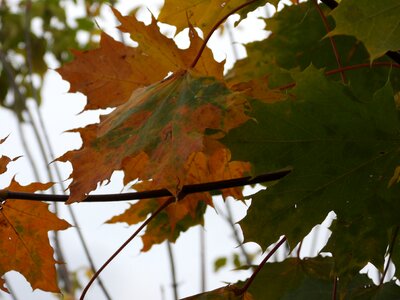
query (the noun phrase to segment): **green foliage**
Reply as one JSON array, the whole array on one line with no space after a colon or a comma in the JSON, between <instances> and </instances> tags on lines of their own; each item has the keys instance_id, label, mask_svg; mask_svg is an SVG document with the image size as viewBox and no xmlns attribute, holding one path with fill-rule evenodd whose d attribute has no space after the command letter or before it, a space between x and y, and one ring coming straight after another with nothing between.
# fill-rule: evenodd
<instances>
[{"instance_id":1,"label":"green foliage","mask_svg":"<svg viewBox=\"0 0 400 300\"><path fill-rule=\"evenodd\" d=\"M331 13L336 22L336 28L329 34L334 35L342 34L354 36L364 44L371 56L371 61L381 56L386 52L390 50L397 51L400 47L400 25L398 21L400 13L400 6L399 2L390 0L370 1L372 0L343 0L338 8Z\"/></svg>"}]
</instances>

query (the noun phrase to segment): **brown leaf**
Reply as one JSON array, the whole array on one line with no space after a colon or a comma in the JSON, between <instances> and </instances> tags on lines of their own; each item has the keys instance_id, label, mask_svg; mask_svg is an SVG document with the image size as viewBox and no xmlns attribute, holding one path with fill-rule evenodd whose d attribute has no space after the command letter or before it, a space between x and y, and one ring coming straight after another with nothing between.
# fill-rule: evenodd
<instances>
[{"instance_id":1,"label":"brown leaf","mask_svg":"<svg viewBox=\"0 0 400 300\"><path fill-rule=\"evenodd\" d=\"M0 207L0 275L4 275L7 272L13 270L20 272L30 283L33 289L39 289L52 292L59 292L57 281L55 265L56 262L53 257L53 250L49 244L48 231L53 230L62 230L67 229L70 225L65 221L57 218L57 216L48 210L48 204L40 202L34 202L18 200L5 200ZM47 190L52 184L33 183L27 186L21 186L13 179L7 190L26 192L34 192L40 190ZM4 279L0 279L1 289L8 291L4 286Z\"/></svg>"},{"instance_id":2,"label":"brown leaf","mask_svg":"<svg viewBox=\"0 0 400 300\"><path fill-rule=\"evenodd\" d=\"M93 109L115 107L126 102L135 89L146 86L163 79L171 72L175 72L181 69L188 69L203 43L194 28L190 28L189 35L191 43L189 48L183 50L178 48L173 40L161 34L154 17L151 24L147 25L139 21L133 16L122 16L116 9L112 10L121 23L119 29L124 32L130 33L131 38L138 43L138 47L129 47L120 42L116 41L105 33L101 35L100 48L82 52L74 50L75 60L61 67L58 71L64 79L71 83L70 92L81 92L87 96L87 104L85 109ZM206 48L194 70L203 75L223 78L223 63L216 62L210 49Z\"/></svg>"},{"instance_id":3,"label":"brown leaf","mask_svg":"<svg viewBox=\"0 0 400 300\"><path fill-rule=\"evenodd\" d=\"M245 122L248 118L246 114L247 102L240 94L231 92L222 82L209 77L201 77L192 71L182 71L165 80L147 87L136 90L129 100L108 115L102 118L100 124L94 124L78 130L81 134L83 141L83 147L79 150L67 152L58 160L65 161L70 161L73 165L70 202L83 200L88 192L95 189L98 183L109 178L114 170L123 170L130 181L137 178L144 181L152 179L155 188L167 188L175 195L179 192L182 186L189 183L185 165L191 155L198 152L207 152L207 146L203 139L209 130L213 130L221 134ZM219 138L218 134L209 134L209 138Z\"/></svg>"}]
</instances>

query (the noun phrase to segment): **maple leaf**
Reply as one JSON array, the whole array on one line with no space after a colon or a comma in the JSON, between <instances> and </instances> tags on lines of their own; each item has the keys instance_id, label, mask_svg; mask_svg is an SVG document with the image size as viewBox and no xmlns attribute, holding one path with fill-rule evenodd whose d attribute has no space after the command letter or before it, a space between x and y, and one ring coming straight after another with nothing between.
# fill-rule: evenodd
<instances>
[{"instance_id":1,"label":"maple leaf","mask_svg":"<svg viewBox=\"0 0 400 300\"><path fill-rule=\"evenodd\" d=\"M71 162L74 168L71 176L73 180L70 186L71 196L69 202L83 200L88 192L96 188L97 183L110 177L113 171L122 169L128 178L144 180L153 180L155 186L159 188L166 188L176 195L184 184L188 182L184 166L191 155L196 152L208 152L203 140L205 135L212 136L205 132L209 130L226 132L249 119L245 113L248 108L246 99L239 94L231 91L221 82L209 77L200 77L192 71L184 71L170 77L163 81L135 91L127 102L119 107L107 116L101 118L100 124L90 125L83 129L78 130L81 134L83 141L83 146L80 150L67 152L58 160ZM129 160L125 169L125 159Z\"/></svg>"},{"instance_id":2,"label":"maple leaf","mask_svg":"<svg viewBox=\"0 0 400 300\"><path fill-rule=\"evenodd\" d=\"M334 18L336 23L336 28L329 35L345 34L346 35L352 35L364 43L370 54L370 58L371 62L378 57L383 55L390 50L397 51L400 47L400 26L398 20L400 13L400 5L398 0L383 0L379 1L369 0L343 0L337 8L333 10L331 14Z\"/></svg>"},{"instance_id":3,"label":"maple leaf","mask_svg":"<svg viewBox=\"0 0 400 300\"><path fill-rule=\"evenodd\" d=\"M296 244L309 232L314 225L321 222L330 211L335 211L338 219L345 226L339 232L338 244L330 248L337 264L339 274L355 272L354 268L371 260L376 261L381 260L388 243L387 232L399 224L398 213L400 208L397 199L399 188L398 184L388 188L388 184L395 168L399 163L398 159L400 142L398 113L394 104L393 93L389 83L376 92L372 101L363 102L356 100L351 90L351 85L345 87L338 83L326 79L321 72L311 67L300 73L292 72L292 76L296 79L296 87L289 92L296 101L285 101L272 104L253 103L253 116L258 122L249 121L239 128L232 130L223 141L231 149L234 160L251 161L257 174L289 166L293 168L292 173L274 185L254 195L252 204L245 219L240 222L246 241L255 241L263 247L267 247L282 234L286 235L290 244ZM365 254L354 256L354 261L349 261L348 256L339 254L346 251L356 253L361 247L365 248ZM336 240L334 231L332 235L332 241ZM346 270L339 267L348 264ZM353 239L351 244L345 242ZM358 237L354 240L354 234Z\"/></svg>"},{"instance_id":4,"label":"maple leaf","mask_svg":"<svg viewBox=\"0 0 400 300\"><path fill-rule=\"evenodd\" d=\"M3 275L7 272L13 270L20 272L26 278L33 288L51 292L60 292L57 283L57 279L55 265L56 262L53 257L53 250L49 244L48 231L53 230L62 230L67 229L70 225L65 221L60 219L48 210L48 204L40 202L32 202L15 199L3 201L0 208L0 248L2 249L0 255L0 274ZM13 179L11 183L7 189L12 191L29 192L34 192L40 190L47 190L52 184L33 183L27 186L21 186ZM7 291L4 285L4 279L0 279L1 289Z\"/></svg>"},{"instance_id":5,"label":"maple leaf","mask_svg":"<svg viewBox=\"0 0 400 300\"><path fill-rule=\"evenodd\" d=\"M188 27L188 21L194 26L199 28L203 31L204 35L207 35L218 21L235 9L244 4L251 2L252 1L238 0L190 0L186 1L172 0L166 0L157 19L161 22L170 24L177 27L176 35L184 29ZM242 19L250 12L264 5L268 2L277 5L280 0L274 0L270 1L262 0L260 1L253 1L252 5L247 5L239 11Z\"/></svg>"},{"instance_id":6,"label":"maple leaf","mask_svg":"<svg viewBox=\"0 0 400 300\"><path fill-rule=\"evenodd\" d=\"M179 237L180 233L186 231L189 227L203 223L203 215L207 204L213 207L211 195L207 192L187 195L182 199L170 205L162 212L147 226L146 231L142 237L143 245L142 251L147 251L155 244L161 243L166 240L173 242ZM241 177L250 172L250 165L247 163L231 161L230 152L215 141L206 141L212 145L207 148L212 149L212 153L197 152L192 154L185 165L184 169L187 175L187 184L202 182L209 182ZM147 216L169 199L166 197L159 199L151 199L134 203L123 213L110 219L107 223L111 223L124 222L130 225L136 224L145 220ZM156 188L153 181L135 183L134 188L139 191L152 190ZM230 188L222 191L223 196L232 196L238 199L242 198L241 188Z\"/></svg>"},{"instance_id":7,"label":"maple leaf","mask_svg":"<svg viewBox=\"0 0 400 300\"><path fill-rule=\"evenodd\" d=\"M242 84L242 82L253 82L252 87L262 87L268 84L270 92L294 82L288 70L298 68L303 70L311 64L318 68L323 68L327 71L338 69L338 65L334 55L330 41L326 36L327 32L320 15L312 1L299 4L286 7L271 18L265 19L266 26L265 30L271 31L271 35L267 39L246 44L247 57L236 62L234 67L227 74L226 79L229 85ZM399 69L377 68L367 68L363 67L346 72L346 79L352 83L352 93L362 101L368 101L372 99L373 94L385 84L389 76L395 92L400 88L398 84L400 76ZM336 35L334 39L337 46L338 55L342 57L343 66L350 66L365 63L369 64L369 54L363 45L352 36ZM335 23L331 15L327 15L327 21L333 29ZM323 14L328 14L329 10L321 3L320 8ZM330 75L330 78L340 81L339 71L336 75ZM383 57L378 60L391 63L390 58ZM262 85L263 79L268 81ZM256 98L260 96L260 92Z\"/></svg>"},{"instance_id":8,"label":"maple leaf","mask_svg":"<svg viewBox=\"0 0 400 300\"><path fill-rule=\"evenodd\" d=\"M87 96L87 103L84 109L93 109L115 107L128 101L135 89L146 86L163 79L171 72L189 68L193 61L203 42L199 37L194 28L190 27L189 34L191 43L189 48L183 50L178 48L173 40L161 34L154 17L148 27L133 16L122 16L117 10L113 9L114 14L121 23L119 29L124 32L130 33L131 38L138 43L138 47L127 46L120 42L116 41L105 33L101 34L100 48L82 52L74 50L75 60L63 66L57 70L64 79L71 83L70 92L81 92ZM218 63L214 60L211 50L206 48L194 69L201 74L222 79L223 63Z\"/></svg>"}]
</instances>

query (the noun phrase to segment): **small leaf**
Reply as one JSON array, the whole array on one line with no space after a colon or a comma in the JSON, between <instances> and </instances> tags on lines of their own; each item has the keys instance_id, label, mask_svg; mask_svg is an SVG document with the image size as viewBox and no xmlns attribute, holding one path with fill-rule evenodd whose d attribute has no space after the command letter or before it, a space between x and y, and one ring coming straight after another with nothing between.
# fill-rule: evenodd
<instances>
[{"instance_id":1,"label":"small leaf","mask_svg":"<svg viewBox=\"0 0 400 300\"><path fill-rule=\"evenodd\" d=\"M227 258L225 257L221 257L217 259L214 262L214 272L217 272L223 267L227 264Z\"/></svg>"}]
</instances>

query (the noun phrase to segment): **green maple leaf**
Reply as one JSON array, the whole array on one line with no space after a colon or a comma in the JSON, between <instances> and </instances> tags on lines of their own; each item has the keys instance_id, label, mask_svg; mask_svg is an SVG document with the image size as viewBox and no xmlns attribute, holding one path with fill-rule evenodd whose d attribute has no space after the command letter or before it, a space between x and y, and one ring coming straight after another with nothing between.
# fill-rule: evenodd
<instances>
[{"instance_id":1,"label":"green maple leaf","mask_svg":"<svg viewBox=\"0 0 400 300\"><path fill-rule=\"evenodd\" d=\"M330 271L333 263L331 258L316 257L302 260L295 258L290 258L278 263L267 263L263 268L249 288L249 292L253 295L254 299L263 299L267 294L269 299L286 299L309 300L330 299L332 291L333 278L331 278Z\"/></svg>"},{"instance_id":2,"label":"green maple leaf","mask_svg":"<svg viewBox=\"0 0 400 300\"><path fill-rule=\"evenodd\" d=\"M399 299L400 292L400 288L395 281L391 281L384 284L378 286L373 284L370 278L365 274L359 274L354 277L352 281L349 285L346 290L341 292L341 299L350 300L395 300Z\"/></svg>"},{"instance_id":3,"label":"green maple leaf","mask_svg":"<svg viewBox=\"0 0 400 300\"><path fill-rule=\"evenodd\" d=\"M352 35L364 43L370 54L371 61L383 55L390 50L397 51L400 47L400 25L399 21L400 9L400 4L398 0L382 0L378 1L372 0L343 0L337 8L331 13L336 22L336 28L329 34L334 35L341 34Z\"/></svg>"},{"instance_id":4,"label":"green maple leaf","mask_svg":"<svg viewBox=\"0 0 400 300\"><path fill-rule=\"evenodd\" d=\"M395 169L399 164L400 129L397 110L394 103L392 90L388 84L376 92L372 101L362 102L354 98L351 93L351 87L342 85L326 79L321 71L310 67L299 73L293 72L292 76L296 79L296 87L288 93L295 99L273 104L255 102L253 116L257 121L250 121L229 133L224 142L232 151L234 159L250 161L256 174L289 166L293 167L293 172L278 183L255 195L247 216L240 222L246 241L255 241L265 248L282 235L286 235L291 245L295 245L309 232L314 225L323 221L327 213L334 210L341 222L355 225L354 231L341 230L341 235L361 233L358 243L351 245L340 243L333 251L360 251L360 247L374 258L382 256L388 243L386 232L399 223L398 213L400 206L397 200L399 185L387 187ZM363 245L367 236L377 241L374 249L366 250ZM368 261L365 257L364 264Z\"/></svg>"},{"instance_id":5,"label":"green maple leaf","mask_svg":"<svg viewBox=\"0 0 400 300\"><path fill-rule=\"evenodd\" d=\"M265 29L272 32L267 39L246 44L247 57L237 62L227 76L228 81L236 83L242 81L248 81L255 78L268 77L268 83L270 87L280 87L294 81L286 70L298 69L303 70L312 64L318 68L323 68L327 71L338 69L338 64L335 57L330 40L326 37L327 32L322 19L314 4L311 1L287 7L270 18L265 19L266 25ZM373 94L386 83L389 69L382 67L368 68L364 67L345 72L346 80L351 83L353 95L363 100L370 100ZM336 35L334 38L342 66L351 66L359 64L369 64L369 54L362 43L352 36ZM400 73L398 69L394 69L390 74L393 87L396 91L400 89L399 84ZM327 13L331 11L321 4L321 11L326 15L330 28L334 28L334 19ZM339 73L330 76L333 80L342 81ZM388 63L392 62L389 58L383 57L379 61Z\"/></svg>"}]
</instances>

